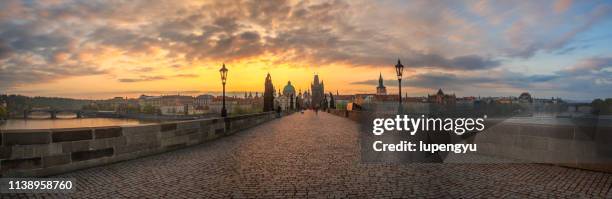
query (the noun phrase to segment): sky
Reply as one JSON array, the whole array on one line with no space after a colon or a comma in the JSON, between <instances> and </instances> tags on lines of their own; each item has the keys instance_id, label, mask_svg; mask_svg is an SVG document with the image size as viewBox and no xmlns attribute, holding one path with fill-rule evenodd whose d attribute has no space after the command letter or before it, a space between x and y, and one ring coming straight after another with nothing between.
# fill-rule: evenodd
<instances>
[{"instance_id":1,"label":"sky","mask_svg":"<svg viewBox=\"0 0 612 199\"><path fill-rule=\"evenodd\" d=\"M612 97L612 1L576 1L568 0L546 1L369 1L365 0L299 1L270 0L266 1L135 0L131 1L99 0L44 0L36 1L2 0L0 4L0 93L92 99L103 99L117 96L136 97L142 94L154 95L171 94L197 95L204 93L218 93L221 89L219 70L223 62L229 68L227 90L232 93L263 92L266 74L270 72L276 89L282 88L289 80L299 90L307 90L316 73L323 80L327 91L343 94L374 93L381 73L389 92L398 92L394 66L399 58L405 67L401 91L411 96L424 96L440 89L461 96L516 96L525 91L539 98L559 97L576 100Z\"/></svg>"}]
</instances>

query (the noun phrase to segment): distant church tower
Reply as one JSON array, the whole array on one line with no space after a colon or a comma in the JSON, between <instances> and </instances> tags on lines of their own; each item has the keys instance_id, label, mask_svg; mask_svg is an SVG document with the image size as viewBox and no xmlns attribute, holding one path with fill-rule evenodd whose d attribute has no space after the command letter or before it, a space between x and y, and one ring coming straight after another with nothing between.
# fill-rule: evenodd
<instances>
[{"instance_id":1,"label":"distant church tower","mask_svg":"<svg viewBox=\"0 0 612 199\"><path fill-rule=\"evenodd\" d=\"M324 85L323 81L319 82L319 78L318 75L315 75L314 77L314 81L311 85L311 106L314 107L321 107L321 103L323 100L325 96L324 91Z\"/></svg>"},{"instance_id":2,"label":"distant church tower","mask_svg":"<svg viewBox=\"0 0 612 199\"><path fill-rule=\"evenodd\" d=\"M387 93L386 88L383 84L382 74L380 74L379 79L379 83L377 89L377 95L386 95Z\"/></svg>"},{"instance_id":3,"label":"distant church tower","mask_svg":"<svg viewBox=\"0 0 612 199\"><path fill-rule=\"evenodd\" d=\"M265 80L265 90L263 94L264 102L263 111L265 112L274 110L274 87L272 83L271 77L272 76L268 73Z\"/></svg>"}]
</instances>

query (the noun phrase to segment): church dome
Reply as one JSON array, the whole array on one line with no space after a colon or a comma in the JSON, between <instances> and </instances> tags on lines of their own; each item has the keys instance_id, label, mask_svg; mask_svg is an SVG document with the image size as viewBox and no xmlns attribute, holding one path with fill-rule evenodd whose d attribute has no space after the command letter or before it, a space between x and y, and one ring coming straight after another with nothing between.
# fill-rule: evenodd
<instances>
[{"instance_id":1,"label":"church dome","mask_svg":"<svg viewBox=\"0 0 612 199\"><path fill-rule=\"evenodd\" d=\"M289 80L287 84L284 88L283 91L283 95L288 96L292 95L295 96L295 88L292 86L290 81Z\"/></svg>"},{"instance_id":2,"label":"church dome","mask_svg":"<svg viewBox=\"0 0 612 199\"><path fill-rule=\"evenodd\" d=\"M523 92L519 97L519 100L523 102L532 102L532 100L533 100L531 95L527 92Z\"/></svg>"}]
</instances>

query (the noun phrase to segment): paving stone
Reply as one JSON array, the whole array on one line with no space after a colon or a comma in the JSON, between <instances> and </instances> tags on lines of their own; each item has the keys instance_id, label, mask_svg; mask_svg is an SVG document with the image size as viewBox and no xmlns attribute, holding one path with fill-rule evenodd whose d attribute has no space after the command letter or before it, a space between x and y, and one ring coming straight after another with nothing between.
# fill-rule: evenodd
<instances>
[{"instance_id":1,"label":"paving stone","mask_svg":"<svg viewBox=\"0 0 612 199\"><path fill-rule=\"evenodd\" d=\"M11 198L37 197L104 198L313 198L508 198L612 198L612 174L540 164L450 164L422 163L402 164L380 163L361 163L358 133L359 126L351 120L322 112L317 115L309 111L302 114L294 114L209 142L169 152L114 164L77 171L51 177L76 178L78 191L69 195L55 194L22 194L1 196ZM163 130L173 130L172 124Z\"/></svg>"}]
</instances>

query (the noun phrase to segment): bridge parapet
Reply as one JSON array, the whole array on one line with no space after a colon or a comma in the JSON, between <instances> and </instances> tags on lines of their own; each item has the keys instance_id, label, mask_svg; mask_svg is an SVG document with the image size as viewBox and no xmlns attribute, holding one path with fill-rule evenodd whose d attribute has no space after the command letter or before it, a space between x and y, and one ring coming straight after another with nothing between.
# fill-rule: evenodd
<instances>
[{"instance_id":1,"label":"bridge parapet","mask_svg":"<svg viewBox=\"0 0 612 199\"><path fill-rule=\"evenodd\" d=\"M205 142L236 133L241 130L259 125L275 118L275 114L271 112L224 118L217 118L172 122L157 124L146 124L127 126L112 126L89 128L48 129L28 130L0 130L0 169L2 177L11 176L44 176L58 174L95 166L126 160L173 150Z\"/></svg>"},{"instance_id":2,"label":"bridge parapet","mask_svg":"<svg viewBox=\"0 0 612 199\"><path fill-rule=\"evenodd\" d=\"M606 172L612 172L612 125L612 119L608 116L600 116L596 118L545 118L521 117L501 119L491 118L485 120L486 130L472 134L461 142L477 144L478 148L477 154L505 158L523 163L541 163ZM372 112L360 111L331 110L330 113L341 117L345 117L365 125L372 122ZM431 139L436 142L435 138Z\"/></svg>"}]
</instances>

